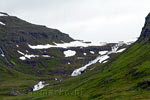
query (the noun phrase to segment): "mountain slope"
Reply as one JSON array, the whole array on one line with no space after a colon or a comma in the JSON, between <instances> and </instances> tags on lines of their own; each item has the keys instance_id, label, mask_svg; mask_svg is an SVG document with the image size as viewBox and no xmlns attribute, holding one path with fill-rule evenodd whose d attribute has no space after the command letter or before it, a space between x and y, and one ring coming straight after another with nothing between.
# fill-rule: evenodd
<instances>
[{"instance_id":1,"label":"mountain slope","mask_svg":"<svg viewBox=\"0 0 150 100\"><path fill-rule=\"evenodd\" d=\"M45 27L46 26L35 25L18 18L4 13L0 13L0 51L1 55L0 56L0 60L4 62L7 66L19 72L36 76L43 77L48 80L58 78L61 80L64 79L69 78L74 70L79 68L89 63L89 61L93 60L100 55L99 52L102 51L109 51L111 50L113 46L117 45L119 43L101 43L95 44L97 45L91 43L80 41L75 41L68 35L63 33L58 30ZM69 57L65 55L65 52L67 52L70 51L75 52L75 55ZM123 44L117 48L118 50L129 46L125 43L121 43ZM44 48L34 49L34 47L38 47L39 45L43 47L51 46L48 48ZM64 45L68 45L68 47L63 47ZM100 63L94 62L100 65L102 62ZM77 43L79 44L74 44ZM84 72L83 70L82 73Z\"/></svg>"},{"instance_id":2,"label":"mountain slope","mask_svg":"<svg viewBox=\"0 0 150 100\"><path fill-rule=\"evenodd\" d=\"M143 31L147 29L144 28L149 28L146 23L144 27L142 33L138 41L136 42L126 50L122 53L111 58L107 63L95 68L95 69L79 76L72 78L58 85L54 86L48 86L43 89L39 91L30 93L25 95L12 98L12 100L14 99L23 100L29 100L27 99L34 100L148 100L150 97L150 66L149 68L150 62L150 44L149 40L150 36L148 32L149 31ZM147 24L147 20L150 16L149 14L146 19Z\"/></svg>"},{"instance_id":3,"label":"mountain slope","mask_svg":"<svg viewBox=\"0 0 150 100\"><path fill-rule=\"evenodd\" d=\"M130 56L134 57L134 56L140 52L134 52L135 48L138 47L143 46L145 42L142 41L135 46L129 48L125 52L133 51L135 54L127 53L119 54L126 48L130 46L124 42L118 43L99 43L96 45L91 43L80 41L75 41L67 35L57 30L48 28L44 26L35 25L22 20L14 16L9 16L8 14L0 13L0 15L3 14L3 16L0 16L0 63L1 67L0 68L0 78L1 76L0 85L0 98L3 100L11 100L16 99L21 100L40 100L52 98L50 99L55 100L68 100L81 100L94 99L104 97L98 93L104 93L105 88L109 88L102 85L110 81L110 85L115 79L117 85L118 83L118 74L124 73L120 68L124 69L128 65L131 60ZM32 92L34 87L40 80L40 83L45 82L46 86L45 88L36 92ZM53 92L45 96L41 93L43 90L47 92ZM74 75L71 74L77 69L79 69L78 74ZM114 76L111 80L110 74ZM82 66L87 67L82 70ZM74 51L74 54L69 53ZM77 42L79 44L73 44ZM105 58L106 55L109 58ZM125 57L126 61L123 61ZM102 86L104 89L100 89ZM58 93L63 93L61 95ZM70 94L66 94L66 92ZM71 77L76 76L78 77Z\"/></svg>"},{"instance_id":4,"label":"mountain slope","mask_svg":"<svg viewBox=\"0 0 150 100\"><path fill-rule=\"evenodd\" d=\"M0 42L1 44L6 43L20 43L24 42L33 43L31 44L39 43L44 44L44 43L61 42L61 41L68 42L73 41L73 39L68 35L63 33L56 29L47 28L46 26L37 25L33 24L30 23L20 19L14 16L4 15L2 16L0 16L0 23L1 21L0 28Z\"/></svg>"}]
</instances>

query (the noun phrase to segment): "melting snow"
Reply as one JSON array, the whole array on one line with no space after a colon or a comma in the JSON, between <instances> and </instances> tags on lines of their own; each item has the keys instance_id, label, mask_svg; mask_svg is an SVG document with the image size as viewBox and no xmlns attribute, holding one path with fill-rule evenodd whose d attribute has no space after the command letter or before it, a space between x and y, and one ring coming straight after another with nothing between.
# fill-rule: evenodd
<instances>
[{"instance_id":1,"label":"melting snow","mask_svg":"<svg viewBox=\"0 0 150 100\"><path fill-rule=\"evenodd\" d=\"M19 45L16 45L16 47L19 47Z\"/></svg>"},{"instance_id":2,"label":"melting snow","mask_svg":"<svg viewBox=\"0 0 150 100\"><path fill-rule=\"evenodd\" d=\"M0 13L0 16L8 16L8 15Z\"/></svg>"},{"instance_id":3,"label":"melting snow","mask_svg":"<svg viewBox=\"0 0 150 100\"><path fill-rule=\"evenodd\" d=\"M68 62L69 65L72 63Z\"/></svg>"},{"instance_id":4,"label":"melting snow","mask_svg":"<svg viewBox=\"0 0 150 100\"><path fill-rule=\"evenodd\" d=\"M105 59L106 61L109 57L110 59L109 54L113 53L117 53L118 48L123 45L123 42L119 42L119 43L113 46L111 51L107 52L106 51L104 56L103 54L101 57L101 55L96 58L96 59L89 62L89 63L82 67L74 70L71 75L72 76L78 76L79 75L87 69L87 67L91 66L93 64L97 63L99 60L100 63L104 62L102 63L106 63ZM104 53L104 52L103 51L103 53Z\"/></svg>"},{"instance_id":5,"label":"melting snow","mask_svg":"<svg viewBox=\"0 0 150 100\"><path fill-rule=\"evenodd\" d=\"M93 64L97 63L98 61L101 62L109 58L109 56L107 55L103 55L105 56L100 56L96 58L96 59L89 62L89 63L82 67L78 69L75 69L71 75L72 76L77 76L81 74L81 73L87 69L87 67L92 65Z\"/></svg>"},{"instance_id":6,"label":"melting snow","mask_svg":"<svg viewBox=\"0 0 150 100\"><path fill-rule=\"evenodd\" d=\"M111 58L107 55L103 55L105 56L100 56L99 59L100 64L101 63L109 58Z\"/></svg>"},{"instance_id":7,"label":"melting snow","mask_svg":"<svg viewBox=\"0 0 150 100\"><path fill-rule=\"evenodd\" d=\"M44 84L45 82L44 81L40 81L38 84L34 85L33 91L37 91L43 88L49 84Z\"/></svg>"},{"instance_id":8,"label":"melting snow","mask_svg":"<svg viewBox=\"0 0 150 100\"><path fill-rule=\"evenodd\" d=\"M59 79L55 78L56 81Z\"/></svg>"},{"instance_id":9,"label":"melting snow","mask_svg":"<svg viewBox=\"0 0 150 100\"><path fill-rule=\"evenodd\" d=\"M107 53L109 54L113 53L117 53L118 48L124 44L124 42L119 42L119 43L113 46L111 51Z\"/></svg>"},{"instance_id":10,"label":"melting snow","mask_svg":"<svg viewBox=\"0 0 150 100\"><path fill-rule=\"evenodd\" d=\"M51 57L48 55L42 55L42 57Z\"/></svg>"},{"instance_id":11,"label":"melting snow","mask_svg":"<svg viewBox=\"0 0 150 100\"><path fill-rule=\"evenodd\" d=\"M39 55L35 55L31 54L32 55L26 54L25 54L22 52L18 50L17 52L22 55L24 55L18 58L21 60L26 60L26 58L30 59L34 57L40 57ZM51 57L48 55L42 55L41 57Z\"/></svg>"},{"instance_id":12,"label":"melting snow","mask_svg":"<svg viewBox=\"0 0 150 100\"><path fill-rule=\"evenodd\" d=\"M2 25L7 25L5 23L1 22L0 23Z\"/></svg>"},{"instance_id":13,"label":"melting snow","mask_svg":"<svg viewBox=\"0 0 150 100\"><path fill-rule=\"evenodd\" d=\"M24 54L24 53L20 51L16 51L25 57L26 58L31 59L33 57L39 57L39 55L35 55L31 54L33 55ZM23 58L23 57L22 56L22 58Z\"/></svg>"},{"instance_id":14,"label":"melting snow","mask_svg":"<svg viewBox=\"0 0 150 100\"><path fill-rule=\"evenodd\" d=\"M88 55L86 54L88 53L83 53L84 56Z\"/></svg>"},{"instance_id":15,"label":"melting snow","mask_svg":"<svg viewBox=\"0 0 150 100\"><path fill-rule=\"evenodd\" d=\"M127 48L122 48L124 49L121 49L117 51L118 53L122 52Z\"/></svg>"},{"instance_id":16,"label":"melting snow","mask_svg":"<svg viewBox=\"0 0 150 100\"><path fill-rule=\"evenodd\" d=\"M0 55L3 57L6 55L2 54Z\"/></svg>"},{"instance_id":17,"label":"melting snow","mask_svg":"<svg viewBox=\"0 0 150 100\"><path fill-rule=\"evenodd\" d=\"M109 61L105 61L102 63L107 63Z\"/></svg>"},{"instance_id":18,"label":"melting snow","mask_svg":"<svg viewBox=\"0 0 150 100\"><path fill-rule=\"evenodd\" d=\"M91 54L95 54L95 52L94 51L90 51Z\"/></svg>"},{"instance_id":19,"label":"melting snow","mask_svg":"<svg viewBox=\"0 0 150 100\"><path fill-rule=\"evenodd\" d=\"M66 51L64 51L65 57L70 57L75 55L76 53L76 51L68 50Z\"/></svg>"},{"instance_id":20,"label":"melting snow","mask_svg":"<svg viewBox=\"0 0 150 100\"><path fill-rule=\"evenodd\" d=\"M102 55L106 54L108 51L99 51L99 54Z\"/></svg>"},{"instance_id":21,"label":"melting snow","mask_svg":"<svg viewBox=\"0 0 150 100\"><path fill-rule=\"evenodd\" d=\"M2 49L0 48L2 58L3 57L5 57L5 55Z\"/></svg>"},{"instance_id":22,"label":"melting snow","mask_svg":"<svg viewBox=\"0 0 150 100\"><path fill-rule=\"evenodd\" d=\"M19 57L20 60L26 60L26 57L22 56L23 57Z\"/></svg>"},{"instance_id":23,"label":"melting snow","mask_svg":"<svg viewBox=\"0 0 150 100\"><path fill-rule=\"evenodd\" d=\"M96 46L102 46L108 44L106 43L85 43L81 41L72 41L74 42L66 43L53 43L56 45L45 44L47 45L39 45L33 46L29 44L27 45L32 49L46 49L54 47L57 48L63 48L76 47L83 47Z\"/></svg>"}]
</instances>

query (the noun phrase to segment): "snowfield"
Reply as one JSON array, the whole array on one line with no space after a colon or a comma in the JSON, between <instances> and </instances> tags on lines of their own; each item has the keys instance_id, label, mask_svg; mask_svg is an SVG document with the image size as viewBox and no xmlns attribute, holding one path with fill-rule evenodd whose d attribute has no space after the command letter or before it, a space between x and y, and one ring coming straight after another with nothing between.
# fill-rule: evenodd
<instances>
[{"instance_id":1,"label":"snowfield","mask_svg":"<svg viewBox=\"0 0 150 100\"><path fill-rule=\"evenodd\" d=\"M76 51L68 50L66 51L64 51L65 58L66 57L70 57L75 55L76 53Z\"/></svg>"},{"instance_id":2,"label":"snowfield","mask_svg":"<svg viewBox=\"0 0 150 100\"><path fill-rule=\"evenodd\" d=\"M33 46L29 44L27 45L32 49L42 49L55 48L64 48L77 47L84 47L97 46L102 46L108 44L106 43L85 43L81 41L72 41L74 42L66 43L53 43L56 45L45 44L47 45L39 45Z\"/></svg>"}]
</instances>

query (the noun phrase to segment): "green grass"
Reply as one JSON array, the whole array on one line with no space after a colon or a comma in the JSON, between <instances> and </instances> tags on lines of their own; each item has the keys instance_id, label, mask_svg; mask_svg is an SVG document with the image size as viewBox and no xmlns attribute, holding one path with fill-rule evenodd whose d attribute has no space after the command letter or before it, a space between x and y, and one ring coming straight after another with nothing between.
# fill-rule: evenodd
<instances>
[{"instance_id":1,"label":"green grass","mask_svg":"<svg viewBox=\"0 0 150 100\"><path fill-rule=\"evenodd\" d=\"M95 69L76 77L71 78L57 85L48 86L41 90L36 92L32 92L25 94L17 96L10 96L6 95L10 90L12 84L14 88L17 85L19 91L20 90L30 88L32 85L29 84L36 84L34 83L38 81L33 81L33 76L27 77L23 75L22 74L20 78L11 78L11 80L5 82L1 85L3 90L5 90L5 93L3 93L2 100L149 100L150 96L150 92L149 88L150 86L146 84L141 85L140 87L139 83L150 79L150 43L146 42L142 41L144 42L136 43L130 47L122 53L112 57L109 61L109 62L100 66L97 66ZM57 60L52 60L54 61L49 62L51 66L55 66L60 64ZM16 80L16 82L20 82L18 84L16 83L10 84L14 80ZM1 72L3 72L8 73L5 68L5 70ZM16 73L15 72L14 77L16 77ZM26 78L30 78L28 80L28 82ZM48 82L51 83L51 81Z\"/></svg>"}]
</instances>

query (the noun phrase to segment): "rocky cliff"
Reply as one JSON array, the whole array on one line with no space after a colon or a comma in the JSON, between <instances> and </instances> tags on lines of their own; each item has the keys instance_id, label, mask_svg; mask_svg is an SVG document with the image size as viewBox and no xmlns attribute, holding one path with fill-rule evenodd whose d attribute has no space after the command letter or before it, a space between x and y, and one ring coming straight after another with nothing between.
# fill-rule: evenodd
<instances>
[{"instance_id":1,"label":"rocky cliff","mask_svg":"<svg viewBox=\"0 0 150 100\"><path fill-rule=\"evenodd\" d=\"M142 31L138 41L146 40L150 40L150 12L145 19L145 23L143 29L142 27Z\"/></svg>"}]
</instances>

